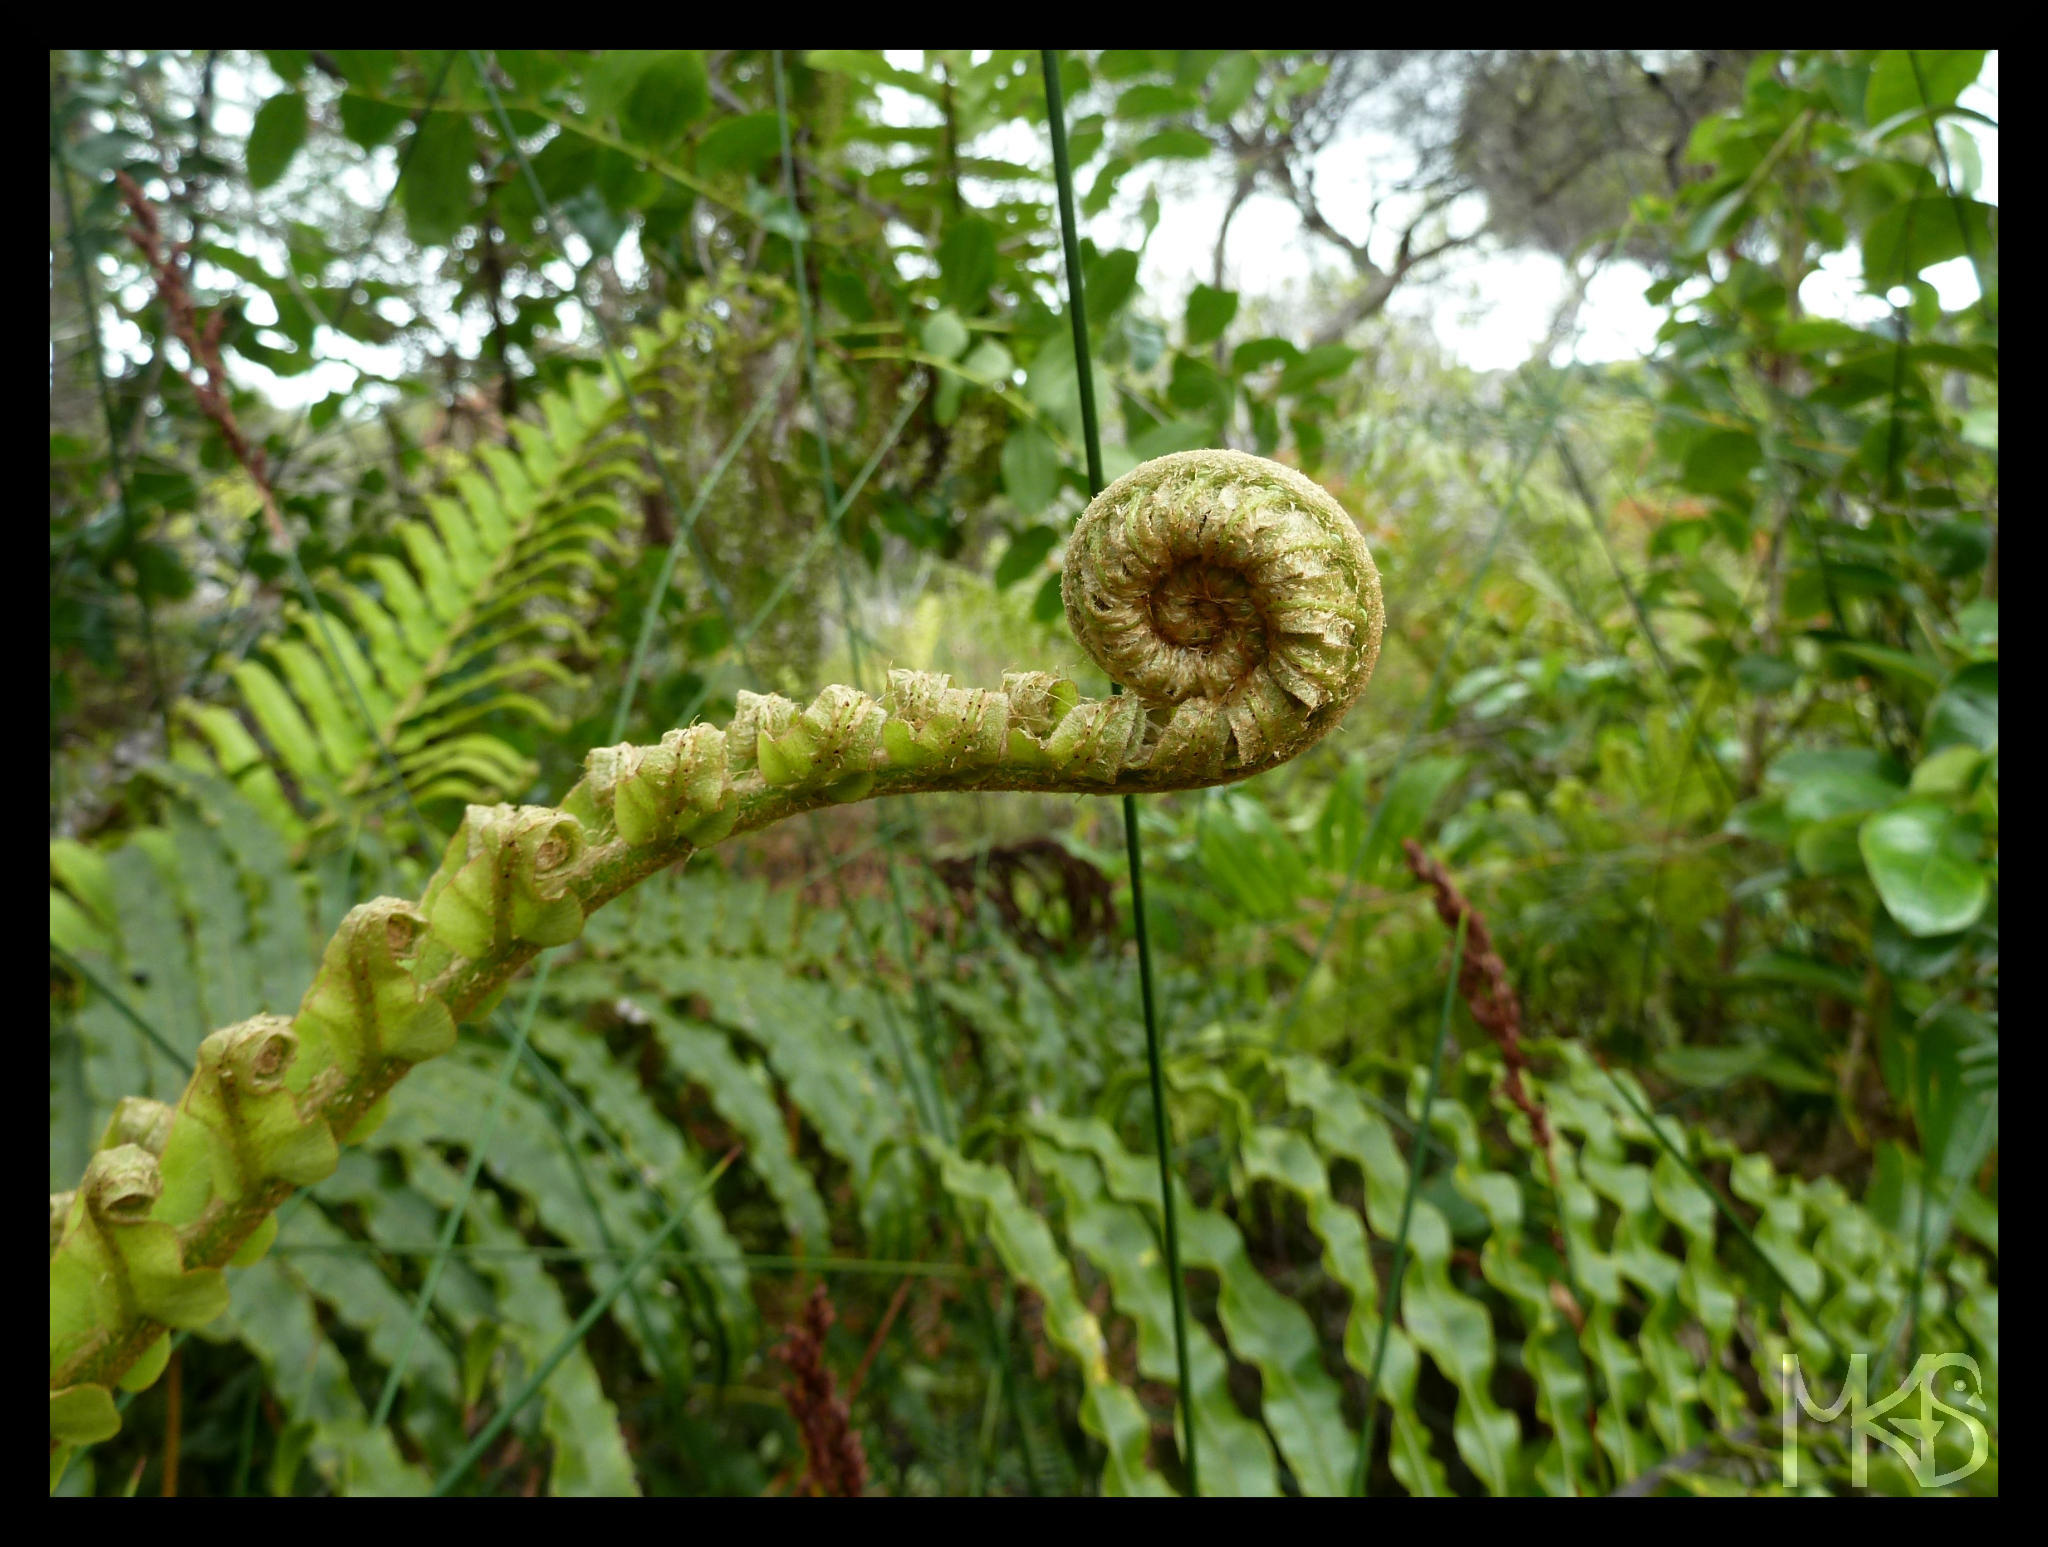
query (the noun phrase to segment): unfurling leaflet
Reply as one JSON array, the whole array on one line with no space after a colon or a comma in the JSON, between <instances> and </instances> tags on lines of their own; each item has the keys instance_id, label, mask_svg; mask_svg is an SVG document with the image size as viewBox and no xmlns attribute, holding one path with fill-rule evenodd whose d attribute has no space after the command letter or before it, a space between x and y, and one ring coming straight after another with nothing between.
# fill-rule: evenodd
<instances>
[{"instance_id":1,"label":"unfurling leaflet","mask_svg":"<svg viewBox=\"0 0 2048 1547\"><path fill-rule=\"evenodd\" d=\"M429 949L441 948L460 956L483 957L521 940L544 946L566 944L580 935L585 914L568 888L585 846L584 828L576 818L550 808L471 805L421 903L431 934Z\"/></svg>"},{"instance_id":2,"label":"unfurling leaflet","mask_svg":"<svg viewBox=\"0 0 2048 1547\"><path fill-rule=\"evenodd\" d=\"M444 1003L426 994L410 968L427 925L423 911L407 901L382 897L351 910L327 946L319 976L303 1000L293 1023L300 1039L301 1057L286 1074L286 1083L302 1100L324 1105L327 1091L317 1087L321 1080L335 1085L373 1073L387 1059L416 1064L452 1049L457 1033Z\"/></svg>"},{"instance_id":3,"label":"unfurling leaflet","mask_svg":"<svg viewBox=\"0 0 2048 1547\"><path fill-rule=\"evenodd\" d=\"M946 675L893 670L879 702L853 687L829 686L809 704L741 692L732 724L670 730L657 745L597 747L562 807L470 806L418 904L384 897L353 909L326 948L319 973L293 1017L259 1016L206 1038L190 1085L175 1108L133 1097L120 1105L78 1189L52 1198L51 1429L53 1453L117 1431L111 1386L144 1387L164 1368L168 1329L200 1325L227 1307L223 1266L256 1260L275 1236L275 1207L337 1165L337 1144L360 1140L382 1119L386 1094L412 1065L451 1049L457 1024L487 1008L538 950L576 940L590 911L703 846L824 806L885 794L984 789L1106 794L1198 788L1243 779L1289 760L1330 732L1363 691L1375 665L1384 622L1378 574L1352 520L1327 493L1293 469L1237 452L1186 452L1146 463L1109 486L1087 507L1068 544L1061 590L1070 627L1122 694L1089 700L1072 681L1048 672L1006 673L1000 690L955 688Z\"/></svg>"}]
</instances>

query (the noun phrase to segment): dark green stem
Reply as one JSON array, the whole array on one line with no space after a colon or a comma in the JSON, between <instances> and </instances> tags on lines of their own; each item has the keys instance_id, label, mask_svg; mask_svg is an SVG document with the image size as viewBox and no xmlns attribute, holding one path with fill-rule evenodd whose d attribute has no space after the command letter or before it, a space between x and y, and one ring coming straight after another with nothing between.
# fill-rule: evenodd
<instances>
[{"instance_id":1,"label":"dark green stem","mask_svg":"<svg viewBox=\"0 0 2048 1547\"><path fill-rule=\"evenodd\" d=\"M1141 994L1164 1227L1164 1244L1173 1311L1177 1374L1189 1495L1200 1495L1196 1437L1190 1394L1185 1295L1179 1246L1171 1160L1171 1136L1167 1113L1149 941L1144 903L1142 850L1135 796L1125 794L1122 807L1132 899L1133 927L1138 947ZM1091 498L1105 485L1087 325L1084 286L1056 50L1042 51L1050 134L1055 163L1068 294Z\"/></svg>"}]
</instances>

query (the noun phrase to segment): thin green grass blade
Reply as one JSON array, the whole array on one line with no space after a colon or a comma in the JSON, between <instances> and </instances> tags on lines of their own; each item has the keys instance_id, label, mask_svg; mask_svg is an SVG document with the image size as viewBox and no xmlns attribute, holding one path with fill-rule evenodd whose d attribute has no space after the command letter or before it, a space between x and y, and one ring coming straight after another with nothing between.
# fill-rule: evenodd
<instances>
[{"instance_id":1,"label":"thin green grass blade","mask_svg":"<svg viewBox=\"0 0 2048 1547\"><path fill-rule=\"evenodd\" d=\"M1183 1448L1191 1497L1200 1495L1195 1429L1189 1397L1189 1365L1185 1297L1172 1174L1172 1148L1165 1096L1162 1053L1158 1030L1149 939L1144 905L1142 852L1135 796L1125 795L1122 804L1128 870L1132 889L1133 930L1138 944L1141 995L1164 1226L1164 1241L1172 1294L1179 1399L1183 1420ZM1056 50L1044 50L1041 55L1058 192L1069 313L1073 329L1090 494L1099 494L1105 484L1086 319L1084 286Z\"/></svg>"},{"instance_id":2,"label":"thin green grass blade","mask_svg":"<svg viewBox=\"0 0 2048 1547\"><path fill-rule=\"evenodd\" d=\"M1443 1056L1463 957L1468 916L1460 914L1423 1103L1416 1122L1415 1149L1410 1159L1408 1186L1405 1193L1373 1363L1365 1391L1365 1420L1351 1491L1360 1498L1367 1496L1370 1460L1378 1427L1378 1392L1391 1329L1399 1313L1400 1291L1406 1265L1408 1235L1426 1164L1431 1137L1429 1118L1438 1090Z\"/></svg>"},{"instance_id":3,"label":"thin green grass blade","mask_svg":"<svg viewBox=\"0 0 2048 1547\"><path fill-rule=\"evenodd\" d=\"M1337 894L1316 945L1281 1018L1276 1036L1282 1041L1301 1011L1305 989L1324 961L1359 882L1366 858L1373 852L1388 809L1389 800L1414 749L1433 716L1471 613L1472 605L1513 515L1519 510L1525 481L1552 430L1561 405L1553 399L1536 434L1532 437L1513 476L1492 531L1463 596L1449 639L1437 660L1428 688L1405 730L1386 783L1387 792L1375 806L1374 813L1347 866L1344 883Z\"/></svg>"},{"instance_id":4,"label":"thin green grass blade","mask_svg":"<svg viewBox=\"0 0 2048 1547\"><path fill-rule=\"evenodd\" d=\"M398 1393L411 1352L429 1310L447 1261L497 1128L505 1096L520 1065L553 961L550 956L541 960L516 1037L501 1066L499 1080L470 1154L457 1203L449 1210L440 1242L414 1303L411 1320L397 1359L392 1364L370 1423L380 1429L387 1420Z\"/></svg>"},{"instance_id":5,"label":"thin green grass blade","mask_svg":"<svg viewBox=\"0 0 2048 1547\"><path fill-rule=\"evenodd\" d=\"M724 1156L696 1192L681 1202L661 1227L651 1234L611 1283L600 1293L550 1354L542 1360L517 1393L508 1399L434 1485L435 1496L444 1496L457 1484L512 1419L539 1392L556 1369L664 1243L685 1221L691 1208L707 1194L739 1154L737 1148Z\"/></svg>"},{"instance_id":6,"label":"thin green grass blade","mask_svg":"<svg viewBox=\"0 0 2048 1547\"><path fill-rule=\"evenodd\" d=\"M703 509L732 462L776 400L776 395L795 362L786 361L770 380L755 406L732 436L708 475L700 484L695 498L678 524L676 535L664 556L642 623L610 730L609 740L616 744L624 739L634 696L649 653L662 599L666 596L680 553L690 542Z\"/></svg>"},{"instance_id":7,"label":"thin green grass blade","mask_svg":"<svg viewBox=\"0 0 2048 1547\"><path fill-rule=\"evenodd\" d=\"M109 1003L158 1052L171 1061L174 1067L190 1063L190 1055L175 1048L150 1022L141 1015L97 973L53 940L49 948L61 965L87 983Z\"/></svg>"}]
</instances>

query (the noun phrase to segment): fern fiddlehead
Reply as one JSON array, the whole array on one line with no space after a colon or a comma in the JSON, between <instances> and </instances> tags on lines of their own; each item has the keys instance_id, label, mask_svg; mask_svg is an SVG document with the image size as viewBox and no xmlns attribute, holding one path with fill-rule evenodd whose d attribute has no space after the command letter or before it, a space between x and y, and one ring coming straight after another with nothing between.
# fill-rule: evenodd
<instances>
[{"instance_id":1,"label":"fern fiddlehead","mask_svg":"<svg viewBox=\"0 0 2048 1547\"><path fill-rule=\"evenodd\" d=\"M452 1047L455 1025L487 1008L540 949L576 939L589 912L701 847L820 807L881 795L980 789L1102 794L1199 788L1249 777L1295 757L1338 724L1372 675L1384 622L1377 571L1352 521L1328 493L1294 470L1242 453L1207 451L1160 457L1111 484L1088 506L1069 543L1062 590L1070 626L1123 694L1093 701L1053 672L1006 673L1001 690L957 689L945 675L893 670L884 698L830 686L808 704L742 692L732 725L671 730L658 745L596 748L562 807L472 806L418 905L384 897L357 907L343 921L295 1018L261 1017L207 1037L194 1078L176 1109L130 1100L117 1112L77 1192L53 1201L51 1280L52 1452L117 1432L111 1386L144 1387L163 1369L167 1328L203 1324L227 1305L220 1268L258 1259L275 1233L274 1208L336 1165L336 1144L362 1138L378 1121L385 1095L412 1065Z\"/></svg>"}]
</instances>

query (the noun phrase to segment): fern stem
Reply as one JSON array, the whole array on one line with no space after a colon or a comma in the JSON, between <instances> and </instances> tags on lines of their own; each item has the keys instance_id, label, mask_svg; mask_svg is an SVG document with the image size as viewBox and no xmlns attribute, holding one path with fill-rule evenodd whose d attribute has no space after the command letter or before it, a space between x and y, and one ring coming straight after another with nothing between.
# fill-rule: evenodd
<instances>
[{"instance_id":1,"label":"fern stem","mask_svg":"<svg viewBox=\"0 0 2048 1547\"><path fill-rule=\"evenodd\" d=\"M1114 619L1134 603L1119 587L1137 573L1118 552L1133 530L1163 527L1194 563L1219 531L1281 556L1279 575L1247 557L1245 585L1282 586L1288 606L1316 617L1309 643L1284 643L1215 698L1174 682L1169 634L1141 660L1131 696L1090 701L1052 672L1011 674L1001 692L956 690L944 676L893 673L886 705L848 687L827 688L810 707L745 693L730 733L710 725L672 731L658 747L597 747L563 807L472 806L421 900L379 899L353 909L334 936L295 1020L267 1014L211 1034L176 1112L158 1106L134 1137L112 1130L63 1211L52 1263L52 1449L107 1437L119 1427L109 1388L162 1345L164 1328L203 1325L226 1304L221 1267L267 1248L281 1203L334 1169L341 1141L357 1142L408 1069L453 1047L457 1025L481 1014L543 949L576 939L589 912L708 844L835 804L926 791L1016 790L1113 795L1231 783L1296 756L1337 724L1369 678L1380 638L1378 578L1347 514L1299 473L1236 452L1184 453L1148 464L1097 497L1070 544L1063 582L1081 641L1114 674L1130 665L1088 620ZM1171 1148L1160 1146L1170 1208ZM1160 606L1178 614L1169 575ZM1242 653L1242 634L1217 653ZM110 1296L92 1286L129 1282Z\"/></svg>"}]
</instances>

